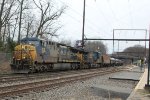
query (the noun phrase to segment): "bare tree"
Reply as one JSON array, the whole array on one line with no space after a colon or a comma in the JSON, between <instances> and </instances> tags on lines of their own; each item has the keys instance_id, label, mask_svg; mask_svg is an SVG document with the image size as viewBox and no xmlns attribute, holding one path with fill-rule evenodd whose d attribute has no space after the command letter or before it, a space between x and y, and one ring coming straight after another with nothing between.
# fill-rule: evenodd
<instances>
[{"instance_id":1,"label":"bare tree","mask_svg":"<svg viewBox=\"0 0 150 100\"><path fill-rule=\"evenodd\" d=\"M0 12L0 41L2 37L2 32L1 34L2 30L2 26L3 24L2 19L3 13L5 2L5 0L2 0L2 2Z\"/></svg>"},{"instance_id":2,"label":"bare tree","mask_svg":"<svg viewBox=\"0 0 150 100\"><path fill-rule=\"evenodd\" d=\"M123 53L126 55L134 56L139 57L144 57L145 55L145 47L140 45L134 45L133 47L129 47L124 50ZM147 51L147 50L146 49L146 51Z\"/></svg>"},{"instance_id":3,"label":"bare tree","mask_svg":"<svg viewBox=\"0 0 150 100\"><path fill-rule=\"evenodd\" d=\"M67 40L61 39L60 43L64 44L68 46L71 46L71 40Z\"/></svg>"},{"instance_id":4,"label":"bare tree","mask_svg":"<svg viewBox=\"0 0 150 100\"><path fill-rule=\"evenodd\" d=\"M14 16L14 12L12 13L11 13L13 5L14 7L15 1L16 0L7 1L9 0L2 0L0 12L0 41L2 41L2 37L6 36L5 35L5 28L6 30L5 26L6 27L8 26L5 24L11 23L9 22L12 17ZM2 29L4 27L4 31L2 34Z\"/></svg>"},{"instance_id":5,"label":"bare tree","mask_svg":"<svg viewBox=\"0 0 150 100\"><path fill-rule=\"evenodd\" d=\"M102 54L106 54L107 52L107 47L102 43L104 42L98 41L88 41L86 42L85 43L85 50L90 51L98 51L102 53Z\"/></svg>"},{"instance_id":6,"label":"bare tree","mask_svg":"<svg viewBox=\"0 0 150 100\"><path fill-rule=\"evenodd\" d=\"M30 16L28 15L26 16L25 17L25 23L23 28L25 29L26 37L27 37L31 36L30 37L32 36L30 32L33 28L34 26L33 27L34 22L33 24L34 20L34 18L31 14ZM27 12L27 14L28 14L28 13Z\"/></svg>"},{"instance_id":7,"label":"bare tree","mask_svg":"<svg viewBox=\"0 0 150 100\"><path fill-rule=\"evenodd\" d=\"M0 8L0 43L1 49L2 51L5 47L5 44L7 44L7 39L10 38L11 34L11 30L13 25L11 24L13 24L13 20L14 16L16 16L17 13L15 12L17 11L16 0L2 0L0 6L1 10Z\"/></svg>"},{"instance_id":8,"label":"bare tree","mask_svg":"<svg viewBox=\"0 0 150 100\"><path fill-rule=\"evenodd\" d=\"M12 13L13 9L12 11L13 6L15 6L15 0L12 0L10 3L10 4L9 8L8 8L4 18L5 18L4 21L4 25L6 26L7 26L8 30L8 32L6 33L4 32L3 37L3 44L5 39L4 38L5 38L5 34L6 34L9 36L10 39L10 33L11 35L10 30L11 26L10 28L11 24L11 21L12 17L16 15L16 12L14 12L18 9L16 8L17 9L13 12ZM7 25L6 25L6 24L7 24Z\"/></svg>"},{"instance_id":9,"label":"bare tree","mask_svg":"<svg viewBox=\"0 0 150 100\"><path fill-rule=\"evenodd\" d=\"M2 44L6 44L8 38L12 40L16 39L13 37L17 36L18 43L19 43L22 36L26 35L26 37L30 36L30 37L34 36L38 37L40 35L45 35L43 34L50 35L51 37L55 36L56 37L59 35L55 33L63 26L61 26L57 23L57 19L61 16L64 11L66 7L64 6L59 9L53 9L54 7L51 2L44 0L45 4L41 1L43 0L39 0L35 2L35 0L1 0L0 3L0 46L5 46ZM40 11L40 17L36 17L33 12L32 14L31 12L35 11L35 8L32 9L33 3L36 7L36 10Z\"/></svg>"},{"instance_id":10,"label":"bare tree","mask_svg":"<svg viewBox=\"0 0 150 100\"><path fill-rule=\"evenodd\" d=\"M50 33L50 30L47 31L49 32L46 32L45 28L46 29L52 29L52 27L51 27L54 23L54 21L58 19L62 14L64 11L66 7L65 6L55 11L52 9L53 7L52 3L48 2L46 2L46 4L41 3L41 0L39 0L38 4L34 1L36 0L33 0L35 5L36 5L36 6L40 11L40 17L41 15L39 23L37 30L36 36L37 38L40 34L41 36L45 33L48 33L49 34L54 36L55 34L58 30L59 28L60 30L60 27L53 30L53 32L51 31Z\"/></svg>"},{"instance_id":11,"label":"bare tree","mask_svg":"<svg viewBox=\"0 0 150 100\"><path fill-rule=\"evenodd\" d=\"M14 39L14 37L16 32L18 21L18 17L19 17L18 15L15 19L15 24L13 26L12 39L13 41Z\"/></svg>"},{"instance_id":12,"label":"bare tree","mask_svg":"<svg viewBox=\"0 0 150 100\"><path fill-rule=\"evenodd\" d=\"M24 0L19 1L19 0L18 1L20 5L20 13L19 22L19 26L18 39L18 43L20 43L20 36L21 32L20 34L21 30L21 26L22 18L23 6Z\"/></svg>"}]
</instances>

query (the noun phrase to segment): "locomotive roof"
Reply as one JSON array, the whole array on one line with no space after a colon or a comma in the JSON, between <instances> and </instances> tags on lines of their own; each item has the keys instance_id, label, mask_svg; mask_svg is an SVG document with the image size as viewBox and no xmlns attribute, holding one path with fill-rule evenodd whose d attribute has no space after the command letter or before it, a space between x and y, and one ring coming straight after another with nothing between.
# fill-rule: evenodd
<instances>
[{"instance_id":1,"label":"locomotive roof","mask_svg":"<svg viewBox=\"0 0 150 100\"><path fill-rule=\"evenodd\" d=\"M83 49L79 48L75 48L75 47L68 46L65 44L60 43L56 42L53 43L57 43L57 45L65 46L68 47L74 52L89 53ZM39 41L41 40L46 41L50 41L48 40L42 39L35 37L27 37L20 40L23 41ZM53 41L52 40L52 42L53 42Z\"/></svg>"},{"instance_id":2,"label":"locomotive roof","mask_svg":"<svg viewBox=\"0 0 150 100\"><path fill-rule=\"evenodd\" d=\"M73 47L71 46L67 46L66 44L58 43L58 45L65 46L69 48L74 52L87 53L88 53L88 52L82 49Z\"/></svg>"},{"instance_id":3,"label":"locomotive roof","mask_svg":"<svg viewBox=\"0 0 150 100\"><path fill-rule=\"evenodd\" d=\"M74 52L87 53L89 53L83 49L79 48L71 47L69 48Z\"/></svg>"},{"instance_id":4,"label":"locomotive roof","mask_svg":"<svg viewBox=\"0 0 150 100\"><path fill-rule=\"evenodd\" d=\"M34 41L38 41L41 40L45 41L46 40L35 37L28 37L21 39L21 41L25 41L29 40L30 42L30 40Z\"/></svg>"}]
</instances>

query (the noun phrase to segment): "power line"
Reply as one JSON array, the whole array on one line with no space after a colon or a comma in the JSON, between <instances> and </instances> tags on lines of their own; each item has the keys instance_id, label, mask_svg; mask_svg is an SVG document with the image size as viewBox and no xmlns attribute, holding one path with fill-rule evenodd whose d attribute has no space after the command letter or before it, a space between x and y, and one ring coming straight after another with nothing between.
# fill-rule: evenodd
<instances>
[{"instance_id":1,"label":"power line","mask_svg":"<svg viewBox=\"0 0 150 100\"><path fill-rule=\"evenodd\" d=\"M109 24L107 25L111 25L112 28L112 26L111 22L109 22L104 13L99 7L96 7L99 15L101 15L106 19L105 21ZM99 13L99 11L100 11L100 12ZM100 13L101 11L101 14Z\"/></svg>"},{"instance_id":2,"label":"power line","mask_svg":"<svg viewBox=\"0 0 150 100\"><path fill-rule=\"evenodd\" d=\"M115 20L118 22L119 26L121 26L120 23L122 24L123 22L125 25L129 24L122 21L119 19L118 18L113 10L109 0L107 0L107 3L110 10Z\"/></svg>"},{"instance_id":3,"label":"power line","mask_svg":"<svg viewBox=\"0 0 150 100\"><path fill-rule=\"evenodd\" d=\"M128 6L129 14L130 18L131 28L133 28L133 23L132 16L131 7L129 1L128 2Z\"/></svg>"},{"instance_id":4,"label":"power line","mask_svg":"<svg viewBox=\"0 0 150 100\"><path fill-rule=\"evenodd\" d=\"M111 11L113 16L114 16L114 20L115 18L118 22L118 19L111 6L110 2L107 0L108 5L110 10Z\"/></svg>"},{"instance_id":5,"label":"power line","mask_svg":"<svg viewBox=\"0 0 150 100\"><path fill-rule=\"evenodd\" d=\"M149 41L149 39L100 39L88 38L84 39L87 40L100 40L113 41Z\"/></svg>"},{"instance_id":6,"label":"power line","mask_svg":"<svg viewBox=\"0 0 150 100\"><path fill-rule=\"evenodd\" d=\"M88 26L91 31L91 27L93 31L97 33L102 33L94 29L96 27L92 27L96 25L90 20L86 17L86 24L87 22L90 23L90 27L89 24L84 25L87 26ZM71 7L69 6L68 6L71 10L82 18L82 15ZM58 0L63 4L67 4L61 0ZM98 28L100 29L106 33L108 33L102 28Z\"/></svg>"}]
</instances>

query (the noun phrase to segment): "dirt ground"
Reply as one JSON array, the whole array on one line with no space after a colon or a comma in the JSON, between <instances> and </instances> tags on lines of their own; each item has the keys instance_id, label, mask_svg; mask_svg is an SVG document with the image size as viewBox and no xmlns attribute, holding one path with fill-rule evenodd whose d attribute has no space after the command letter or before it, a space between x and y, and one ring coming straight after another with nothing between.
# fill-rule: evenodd
<instances>
[{"instance_id":1,"label":"dirt ground","mask_svg":"<svg viewBox=\"0 0 150 100\"><path fill-rule=\"evenodd\" d=\"M11 71L10 65L10 61L2 61L0 64L0 73L10 73Z\"/></svg>"},{"instance_id":2,"label":"dirt ground","mask_svg":"<svg viewBox=\"0 0 150 100\"><path fill-rule=\"evenodd\" d=\"M11 54L9 53L0 53L0 74L6 73L10 73L11 72L10 68L11 70L10 66L11 58Z\"/></svg>"}]
</instances>

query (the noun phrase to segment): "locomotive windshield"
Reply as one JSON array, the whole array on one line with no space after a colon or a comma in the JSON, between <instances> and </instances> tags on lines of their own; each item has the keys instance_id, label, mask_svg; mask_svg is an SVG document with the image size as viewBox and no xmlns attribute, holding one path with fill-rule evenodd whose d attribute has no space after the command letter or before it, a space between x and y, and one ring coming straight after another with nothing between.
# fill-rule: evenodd
<instances>
[{"instance_id":1,"label":"locomotive windshield","mask_svg":"<svg viewBox=\"0 0 150 100\"><path fill-rule=\"evenodd\" d=\"M38 46L39 45L39 41L28 41L29 44L34 44L32 45Z\"/></svg>"},{"instance_id":2,"label":"locomotive windshield","mask_svg":"<svg viewBox=\"0 0 150 100\"><path fill-rule=\"evenodd\" d=\"M31 44L37 46L39 45L39 41L35 41L30 40L26 41L20 41L24 44L27 44L25 43Z\"/></svg>"}]
</instances>

